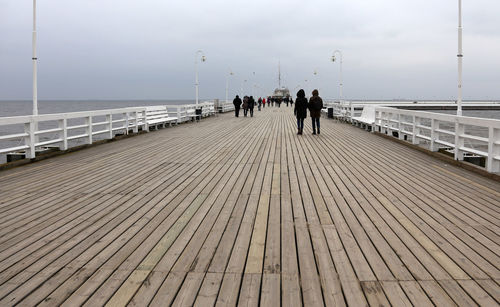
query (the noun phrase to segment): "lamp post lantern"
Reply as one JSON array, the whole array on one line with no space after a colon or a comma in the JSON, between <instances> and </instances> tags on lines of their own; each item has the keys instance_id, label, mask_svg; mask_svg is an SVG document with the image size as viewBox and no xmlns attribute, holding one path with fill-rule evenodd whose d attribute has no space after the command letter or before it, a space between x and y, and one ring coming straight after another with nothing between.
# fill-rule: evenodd
<instances>
[{"instance_id":1,"label":"lamp post lantern","mask_svg":"<svg viewBox=\"0 0 500 307\"><path fill-rule=\"evenodd\" d=\"M457 56L458 62L458 87L457 110L457 116L462 116L462 63L463 59L462 48L462 1L458 0L458 52Z\"/></svg>"},{"instance_id":2,"label":"lamp post lantern","mask_svg":"<svg viewBox=\"0 0 500 307\"><path fill-rule=\"evenodd\" d=\"M196 70L195 79L196 98L196 106L198 106L199 96L199 91L198 86L199 88L198 71L198 57L200 53L201 55L200 61L205 62L206 60L206 58L202 50L198 50L195 54L195 72Z\"/></svg>"},{"instance_id":3,"label":"lamp post lantern","mask_svg":"<svg viewBox=\"0 0 500 307\"><path fill-rule=\"evenodd\" d=\"M230 102L229 101L228 99L229 83L229 76L235 75L234 74L231 69L229 69L229 73L230 74L226 75L226 103Z\"/></svg>"},{"instance_id":4,"label":"lamp post lantern","mask_svg":"<svg viewBox=\"0 0 500 307\"><path fill-rule=\"evenodd\" d=\"M342 70L343 56L341 51L340 50L336 50L333 52L332 58L331 58L333 63L334 61L335 63L336 59L335 54L338 53L340 57L340 80L339 87L340 101L342 101L342 89L343 85L342 76Z\"/></svg>"},{"instance_id":5,"label":"lamp post lantern","mask_svg":"<svg viewBox=\"0 0 500 307\"><path fill-rule=\"evenodd\" d=\"M33 22L32 43L32 52L33 74L33 109L32 114L34 115L38 115L37 93L37 60L36 45L37 41L36 22L36 0L33 0Z\"/></svg>"}]
</instances>

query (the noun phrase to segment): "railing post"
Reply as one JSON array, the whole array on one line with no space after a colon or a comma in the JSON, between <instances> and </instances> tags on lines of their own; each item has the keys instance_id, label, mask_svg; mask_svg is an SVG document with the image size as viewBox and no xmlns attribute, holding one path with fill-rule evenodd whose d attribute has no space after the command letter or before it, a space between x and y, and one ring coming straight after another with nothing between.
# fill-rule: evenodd
<instances>
[{"instance_id":1,"label":"railing post","mask_svg":"<svg viewBox=\"0 0 500 307\"><path fill-rule=\"evenodd\" d=\"M127 112L124 113L125 121L124 127L125 129L125 135L128 135L129 127L129 113Z\"/></svg>"},{"instance_id":2,"label":"railing post","mask_svg":"<svg viewBox=\"0 0 500 307\"><path fill-rule=\"evenodd\" d=\"M460 148L464 146L464 139L461 135L465 134L464 133L464 125L460 123L459 124L458 117L457 116L455 123L455 143L454 156L455 160L463 161L464 157L464 153Z\"/></svg>"},{"instance_id":3,"label":"railing post","mask_svg":"<svg viewBox=\"0 0 500 307\"><path fill-rule=\"evenodd\" d=\"M141 114L143 121L143 130L146 130L144 131L149 132L149 126L147 122L147 110L145 109L143 109L141 113L142 115ZM168 108L167 109L168 111Z\"/></svg>"},{"instance_id":4,"label":"railing post","mask_svg":"<svg viewBox=\"0 0 500 307\"><path fill-rule=\"evenodd\" d=\"M354 114L354 106L350 100L349 104L350 114L349 116L349 120L352 124L352 118Z\"/></svg>"},{"instance_id":5,"label":"railing post","mask_svg":"<svg viewBox=\"0 0 500 307\"><path fill-rule=\"evenodd\" d=\"M92 132L93 134L92 120L92 116L88 116L87 118L86 116L85 123L87 127L86 130L87 136L88 134L87 140L88 144L92 144L93 143L93 139Z\"/></svg>"},{"instance_id":6,"label":"railing post","mask_svg":"<svg viewBox=\"0 0 500 307\"><path fill-rule=\"evenodd\" d=\"M420 122L420 118L414 115L413 118L413 127L412 132L413 134L412 139L412 143L416 145L420 144L419 143L418 135L420 134L420 127L419 129Z\"/></svg>"},{"instance_id":7,"label":"railing post","mask_svg":"<svg viewBox=\"0 0 500 307\"><path fill-rule=\"evenodd\" d=\"M138 112L136 111L134 112L135 116L135 124L133 130L134 133L138 133Z\"/></svg>"},{"instance_id":8,"label":"railing post","mask_svg":"<svg viewBox=\"0 0 500 307\"><path fill-rule=\"evenodd\" d=\"M59 147L60 150L66 150L68 149L67 130L67 119L65 118L58 121L58 126L61 130L62 129L59 133L59 138L63 139Z\"/></svg>"},{"instance_id":9,"label":"railing post","mask_svg":"<svg viewBox=\"0 0 500 307\"><path fill-rule=\"evenodd\" d=\"M439 126L439 124L437 120L435 119L431 119L431 133L430 150L434 152L438 151L435 140L439 137L439 135L436 131L436 130Z\"/></svg>"},{"instance_id":10,"label":"railing post","mask_svg":"<svg viewBox=\"0 0 500 307\"><path fill-rule=\"evenodd\" d=\"M32 117L29 123L25 123L25 133L29 134L25 138L25 145L29 146L29 147L26 151L26 158L30 158L31 159L35 158L36 153L35 152L35 121Z\"/></svg>"},{"instance_id":11,"label":"railing post","mask_svg":"<svg viewBox=\"0 0 500 307\"><path fill-rule=\"evenodd\" d=\"M493 173L500 172L500 160L494 159L500 157L500 130L493 127L489 127L488 146L488 155L487 159L486 168L488 172Z\"/></svg>"},{"instance_id":12,"label":"railing post","mask_svg":"<svg viewBox=\"0 0 500 307\"><path fill-rule=\"evenodd\" d=\"M398 122L398 139L403 140L404 138L402 130L403 131L402 127L404 126L401 124L402 119L401 121L401 119L402 117L400 113L397 114Z\"/></svg>"},{"instance_id":13,"label":"railing post","mask_svg":"<svg viewBox=\"0 0 500 307\"><path fill-rule=\"evenodd\" d=\"M108 139L112 139L113 137L113 125L112 114L108 114L107 116L106 114L106 120L108 123L108 129L109 127L108 136L107 134Z\"/></svg>"}]
</instances>

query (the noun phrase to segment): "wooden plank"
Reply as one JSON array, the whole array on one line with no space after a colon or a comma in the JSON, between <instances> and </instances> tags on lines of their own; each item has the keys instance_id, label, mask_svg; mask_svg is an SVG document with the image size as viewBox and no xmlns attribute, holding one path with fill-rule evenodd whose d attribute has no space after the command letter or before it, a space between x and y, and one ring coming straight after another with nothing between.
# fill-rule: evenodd
<instances>
[{"instance_id":1,"label":"wooden plank","mask_svg":"<svg viewBox=\"0 0 500 307\"><path fill-rule=\"evenodd\" d=\"M259 306L260 299L259 295L260 291L262 274L250 274L246 273L243 275L242 284L240 290L240 295L238 301L238 306L249 306L247 307L255 306Z\"/></svg>"},{"instance_id":2,"label":"wooden plank","mask_svg":"<svg viewBox=\"0 0 500 307\"><path fill-rule=\"evenodd\" d=\"M217 297L216 306L236 306L238 302L239 292L240 287L241 283L241 274L228 273L230 274L225 274Z\"/></svg>"},{"instance_id":3,"label":"wooden plank","mask_svg":"<svg viewBox=\"0 0 500 307\"><path fill-rule=\"evenodd\" d=\"M262 283L260 299L260 306L279 306L281 303L281 289L280 274L272 273L264 273L262 276Z\"/></svg>"},{"instance_id":4,"label":"wooden plank","mask_svg":"<svg viewBox=\"0 0 500 307\"><path fill-rule=\"evenodd\" d=\"M413 305L429 306L433 306L433 304L429 298L424 291L423 291L418 282L414 281L400 281L399 283L409 299ZM450 302L446 302L448 303L452 303L451 300Z\"/></svg>"},{"instance_id":5,"label":"wooden plank","mask_svg":"<svg viewBox=\"0 0 500 307\"><path fill-rule=\"evenodd\" d=\"M223 273L212 273L208 272L205 276L202 284L198 294L195 301L194 306L200 307L211 306L215 305L219 291L220 286L223 279Z\"/></svg>"},{"instance_id":6,"label":"wooden plank","mask_svg":"<svg viewBox=\"0 0 500 307\"><path fill-rule=\"evenodd\" d=\"M390 304L385 295L382 285L377 281L364 281L360 283L370 306L390 306Z\"/></svg>"},{"instance_id":7,"label":"wooden plank","mask_svg":"<svg viewBox=\"0 0 500 307\"><path fill-rule=\"evenodd\" d=\"M430 298L434 305L439 306L451 306L456 304L453 301L443 289L437 281L431 280L425 281L419 281L420 286L425 292L429 298ZM412 292L410 288L406 291L409 297L417 300L421 298L421 293L415 285ZM412 293L416 293L417 294L416 298Z\"/></svg>"},{"instance_id":8,"label":"wooden plank","mask_svg":"<svg viewBox=\"0 0 500 307\"><path fill-rule=\"evenodd\" d=\"M412 302L408 298L405 293L401 288L397 281L381 281L382 288L386 294L388 299L392 306L413 306ZM432 304L428 305L424 304L427 302L423 301L422 303L420 302L416 303L420 306L432 306Z\"/></svg>"},{"instance_id":9,"label":"wooden plank","mask_svg":"<svg viewBox=\"0 0 500 307\"><path fill-rule=\"evenodd\" d=\"M498 303L484 290L480 286L476 281L472 280L457 280L458 284L467 292L478 305L483 306L494 306ZM497 294L498 296L498 291Z\"/></svg>"}]
</instances>

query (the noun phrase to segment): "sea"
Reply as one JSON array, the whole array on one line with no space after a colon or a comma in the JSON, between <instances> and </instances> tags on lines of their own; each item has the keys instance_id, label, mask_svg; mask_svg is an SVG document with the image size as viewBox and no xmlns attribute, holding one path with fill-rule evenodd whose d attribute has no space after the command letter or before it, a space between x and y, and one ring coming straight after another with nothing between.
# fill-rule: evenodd
<instances>
[{"instance_id":1,"label":"sea","mask_svg":"<svg viewBox=\"0 0 500 307\"><path fill-rule=\"evenodd\" d=\"M39 114L45 114L62 113L84 111L95 110L112 109L130 107L165 105L173 105L194 104L196 100L38 100L38 110ZM0 117L4 117L28 115L32 114L32 100L7 100L1 101L0 99ZM0 125L0 132L2 131L2 127Z\"/></svg>"}]
</instances>

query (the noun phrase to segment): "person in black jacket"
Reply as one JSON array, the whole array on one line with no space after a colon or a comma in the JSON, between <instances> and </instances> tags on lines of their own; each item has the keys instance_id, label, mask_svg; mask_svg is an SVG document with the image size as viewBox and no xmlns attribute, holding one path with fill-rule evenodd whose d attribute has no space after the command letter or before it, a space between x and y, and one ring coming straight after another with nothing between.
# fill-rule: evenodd
<instances>
[{"instance_id":1,"label":"person in black jacket","mask_svg":"<svg viewBox=\"0 0 500 307\"><path fill-rule=\"evenodd\" d=\"M248 108L250 112L250 116L253 117L253 112L255 104L255 100L254 100L253 96L250 96L248 102Z\"/></svg>"},{"instance_id":2,"label":"person in black jacket","mask_svg":"<svg viewBox=\"0 0 500 307\"><path fill-rule=\"evenodd\" d=\"M233 101L233 103L235 107L235 117L239 117L239 113L242 102L242 101L237 94L235 98Z\"/></svg>"},{"instance_id":3,"label":"person in black jacket","mask_svg":"<svg viewBox=\"0 0 500 307\"><path fill-rule=\"evenodd\" d=\"M303 89L300 89L297 93L297 97L295 101L294 113L297 119L297 124L298 130L297 134L300 135L303 133L304 120L307 116L308 102L306 98L305 97L305 93Z\"/></svg>"},{"instance_id":4,"label":"person in black jacket","mask_svg":"<svg viewBox=\"0 0 500 307\"><path fill-rule=\"evenodd\" d=\"M309 101L308 107L310 111L310 115L312 119L312 123L313 135L316 135L316 127L317 129L317 134L320 134L320 123L321 111L323 107L323 102L321 97L319 97L318 89L314 89L312 93L312 96Z\"/></svg>"}]
</instances>

